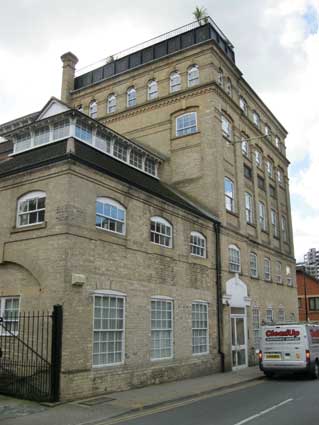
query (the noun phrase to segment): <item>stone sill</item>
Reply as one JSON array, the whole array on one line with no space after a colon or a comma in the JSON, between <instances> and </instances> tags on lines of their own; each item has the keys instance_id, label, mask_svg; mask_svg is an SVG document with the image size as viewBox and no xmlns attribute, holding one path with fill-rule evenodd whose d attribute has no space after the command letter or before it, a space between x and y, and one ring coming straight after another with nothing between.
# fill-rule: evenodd
<instances>
[{"instance_id":1,"label":"stone sill","mask_svg":"<svg viewBox=\"0 0 319 425\"><path fill-rule=\"evenodd\" d=\"M36 230L41 229L43 229L47 227L47 223L45 220L45 222L38 224L30 225L22 227L13 227L10 233L11 234L15 234L23 232Z\"/></svg>"}]
</instances>

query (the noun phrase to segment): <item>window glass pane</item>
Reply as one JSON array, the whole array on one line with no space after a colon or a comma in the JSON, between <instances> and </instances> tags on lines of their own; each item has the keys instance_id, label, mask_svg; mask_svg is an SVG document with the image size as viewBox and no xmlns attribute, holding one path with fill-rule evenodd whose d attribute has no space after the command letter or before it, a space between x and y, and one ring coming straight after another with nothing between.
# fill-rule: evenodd
<instances>
[{"instance_id":1,"label":"window glass pane","mask_svg":"<svg viewBox=\"0 0 319 425\"><path fill-rule=\"evenodd\" d=\"M63 138L67 138L69 136L69 132L70 126L69 120L62 120L54 124L53 129L53 138L54 140Z\"/></svg>"},{"instance_id":2,"label":"window glass pane","mask_svg":"<svg viewBox=\"0 0 319 425\"><path fill-rule=\"evenodd\" d=\"M209 350L208 343L208 304L204 303L198 303L194 302L192 305L192 350L193 354L207 354Z\"/></svg>"},{"instance_id":3,"label":"window glass pane","mask_svg":"<svg viewBox=\"0 0 319 425\"><path fill-rule=\"evenodd\" d=\"M125 209L119 205L115 205L106 199L104 200L100 200L96 202L96 227L98 227L108 231L123 234L125 233Z\"/></svg>"},{"instance_id":4,"label":"window glass pane","mask_svg":"<svg viewBox=\"0 0 319 425\"><path fill-rule=\"evenodd\" d=\"M151 303L151 359L156 360L154 359L168 358L172 357L173 352L172 350L173 342L172 327L173 329L172 316L172 301L160 300L152 300Z\"/></svg>"},{"instance_id":5,"label":"window glass pane","mask_svg":"<svg viewBox=\"0 0 319 425\"><path fill-rule=\"evenodd\" d=\"M150 232L151 230L150 238L153 243L167 247L171 247L172 245L171 229L171 225L167 222L166 221L162 223L156 218L152 218L151 221Z\"/></svg>"},{"instance_id":6,"label":"window glass pane","mask_svg":"<svg viewBox=\"0 0 319 425\"><path fill-rule=\"evenodd\" d=\"M197 117L196 112L192 112L192 113L185 114L181 116L176 118L176 136L183 136L189 134L191 134L197 132Z\"/></svg>"},{"instance_id":7,"label":"window glass pane","mask_svg":"<svg viewBox=\"0 0 319 425\"><path fill-rule=\"evenodd\" d=\"M98 366L119 363L123 362L124 340L124 298L113 296L94 296L93 341L93 365Z\"/></svg>"}]
</instances>

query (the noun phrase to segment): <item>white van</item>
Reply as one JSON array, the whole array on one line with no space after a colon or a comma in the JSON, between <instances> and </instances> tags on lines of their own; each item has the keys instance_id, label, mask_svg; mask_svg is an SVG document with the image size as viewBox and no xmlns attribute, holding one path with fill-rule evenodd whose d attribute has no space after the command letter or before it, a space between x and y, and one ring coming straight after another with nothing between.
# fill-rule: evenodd
<instances>
[{"instance_id":1,"label":"white van","mask_svg":"<svg viewBox=\"0 0 319 425\"><path fill-rule=\"evenodd\" d=\"M304 372L309 374L316 379L319 377L319 324L304 324L300 323L290 324L270 325L262 326L261 331L261 343L259 355L259 363L260 369L264 372L267 377L272 377L275 373L298 372Z\"/></svg>"}]
</instances>

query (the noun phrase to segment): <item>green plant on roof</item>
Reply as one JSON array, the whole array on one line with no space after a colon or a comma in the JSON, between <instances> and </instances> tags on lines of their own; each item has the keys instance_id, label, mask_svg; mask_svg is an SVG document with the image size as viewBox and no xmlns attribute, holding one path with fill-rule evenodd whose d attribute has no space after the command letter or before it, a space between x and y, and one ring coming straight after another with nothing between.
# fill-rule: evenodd
<instances>
[{"instance_id":1,"label":"green plant on roof","mask_svg":"<svg viewBox=\"0 0 319 425\"><path fill-rule=\"evenodd\" d=\"M207 23L208 21L208 17L206 9L204 7L200 7L196 6L195 11L194 9L193 15L199 24L199 25L203 25L203 23Z\"/></svg>"}]
</instances>

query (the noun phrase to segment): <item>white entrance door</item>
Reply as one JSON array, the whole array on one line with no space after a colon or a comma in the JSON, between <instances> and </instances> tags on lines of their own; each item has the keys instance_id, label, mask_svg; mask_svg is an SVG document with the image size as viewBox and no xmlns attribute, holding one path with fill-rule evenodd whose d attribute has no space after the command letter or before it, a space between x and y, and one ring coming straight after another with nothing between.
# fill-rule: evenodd
<instances>
[{"instance_id":1,"label":"white entrance door","mask_svg":"<svg viewBox=\"0 0 319 425\"><path fill-rule=\"evenodd\" d=\"M235 370L242 368L247 367L247 348L246 325L246 319L245 308L233 308L230 310L243 310L243 314L231 314L231 327L232 349L232 369Z\"/></svg>"}]
</instances>

